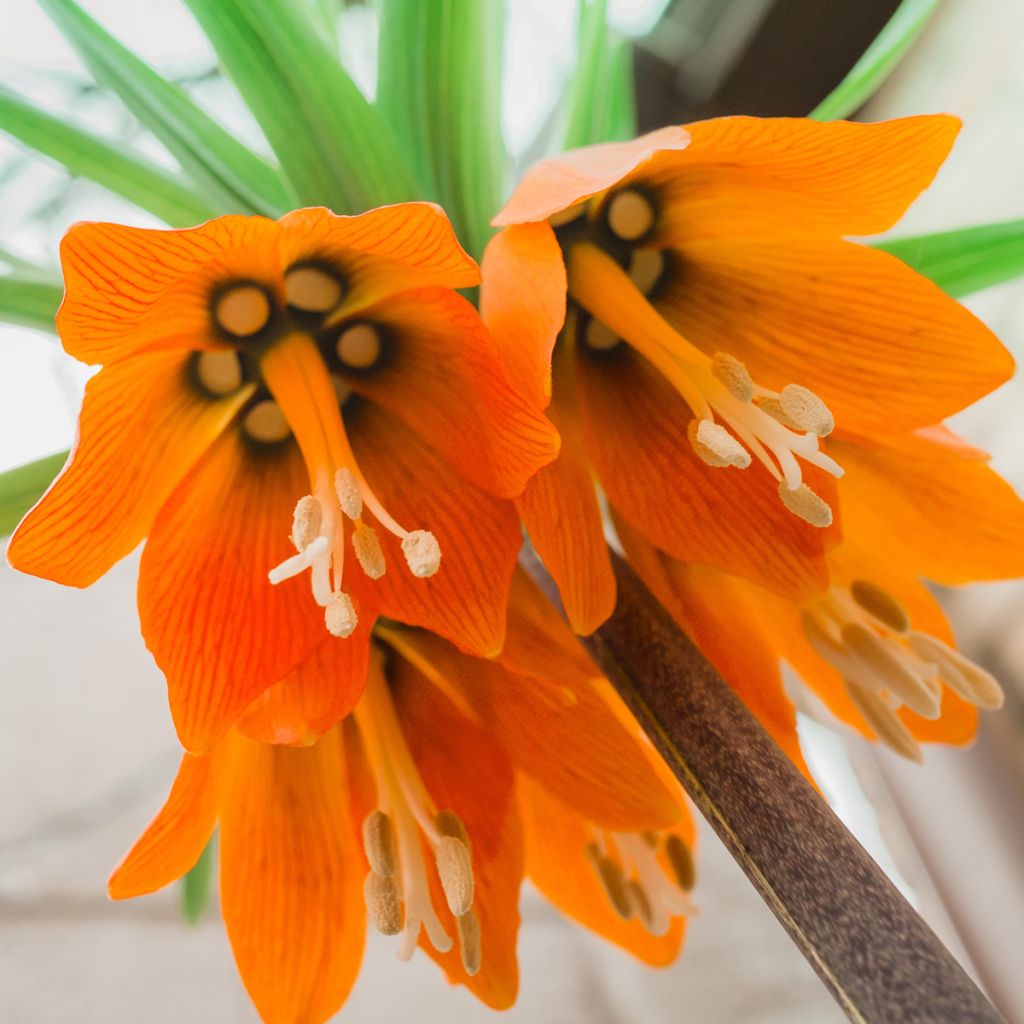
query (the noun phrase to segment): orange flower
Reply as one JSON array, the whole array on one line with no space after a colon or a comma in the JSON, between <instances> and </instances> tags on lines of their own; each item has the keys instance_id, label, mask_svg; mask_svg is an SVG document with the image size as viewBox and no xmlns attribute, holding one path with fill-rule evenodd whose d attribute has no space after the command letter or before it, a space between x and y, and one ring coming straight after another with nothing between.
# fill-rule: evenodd
<instances>
[{"instance_id":1,"label":"orange flower","mask_svg":"<svg viewBox=\"0 0 1024 1024\"><path fill-rule=\"evenodd\" d=\"M874 442L838 434L830 444L847 468L843 499L844 541L828 557L831 582L826 593L793 603L712 567L681 563L660 552L627 524L620 523L622 540L634 565L664 605L689 632L780 745L801 766L793 708L785 694L779 669L780 658L788 663L837 718L912 760L921 760L919 741L964 744L975 734L978 708L993 709L1003 701L999 685L990 675L956 650L950 627L921 577L945 584L1024 575L1024 503L986 463L986 457L940 426Z\"/></svg>"},{"instance_id":2,"label":"orange flower","mask_svg":"<svg viewBox=\"0 0 1024 1024\"><path fill-rule=\"evenodd\" d=\"M291 673L331 672L344 710L356 701L362 676L347 669L365 663L369 628L378 611L438 630L473 652L492 654L501 647L508 587L521 537L510 499L558 449L552 426L513 391L491 340L472 307L452 290L478 282L477 266L463 252L441 210L429 204L403 204L343 218L322 209L299 210L278 220L228 215L187 231L142 230L105 224L78 224L61 243L67 294L58 316L59 335L71 356L104 366L87 387L75 451L61 476L22 523L10 544L9 560L18 569L75 586L88 586L147 537L140 570L139 605L143 634L168 681L172 714L186 750L206 752L254 697ZM309 587L286 580L309 572ZM344 651L338 636L364 651Z\"/></svg>"},{"instance_id":3,"label":"orange flower","mask_svg":"<svg viewBox=\"0 0 1024 1024\"><path fill-rule=\"evenodd\" d=\"M917 117L873 125L733 117L662 130L626 143L595 146L543 162L529 171L494 223L505 227L485 252L482 311L515 381L542 408L546 403L564 441L560 458L540 470L517 502L528 532L559 585L575 629L589 633L610 613L615 597L592 473L616 512L650 542L680 561L712 565L795 599L822 591L827 583L826 552L838 539L830 507L843 460L818 444L834 425L867 437L911 431L950 415L1009 377L1012 359L983 325L931 283L885 253L843 239L885 231L934 177L959 127L950 117Z\"/></svg>"},{"instance_id":4,"label":"orange flower","mask_svg":"<svg viewBox=\"0 0 1024 1024\"><path fill-rule=\"evenodd\" d=\"M692 875L693 828L678 789L624 712L594 678L594 669L527 580L516 578L506 656L502 662L469 657L435 634L390 624L378 626L364 693L351 716L309 747L264 744L234 731L207 756L185 755L168 801L109 880L114 899L149 893L179 877L195 863L216 825L219 833L221 907L241 975L262 1017L270 1022L322 1022L339 1008L359 972L366 916L383 933L398 936L398 957L408 960L418 945L441 966L450 981L464 985L492 1008L511 1006L517 991L518 894L527 856L531 875L550 898L588 926L652 962L666 962L679 952ZM265 705L247 722L268 721Z\"/></svg>"}]
</instances>

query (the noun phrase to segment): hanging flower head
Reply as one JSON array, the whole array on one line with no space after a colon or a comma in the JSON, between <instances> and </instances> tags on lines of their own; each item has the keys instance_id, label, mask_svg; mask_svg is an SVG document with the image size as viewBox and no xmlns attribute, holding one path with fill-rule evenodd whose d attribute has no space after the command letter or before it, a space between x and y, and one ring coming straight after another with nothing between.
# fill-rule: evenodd
<instances>
[{"instance_id":1,"label":"hanging flower head","mask_svg":"<svg viewBox=\"0 0 1024 1024\"><path fill-rule=\"evenodd\" d=\"M714 565L794 598L826 586L826 553L839 537L831 522L842 461L821 443L837 425L860 436L891 435L934 423L1002 383L1012 370L1012 359L984 326L936 287L887 254L843 239L887 230L932 179L958 131L952 117L919 117L873 125L732 117L654 132L630 142L589 147L543 162L528 172L495 222L504 227L485 253L482 309L515 379L540 407L547 403L563 438L562 457L540 471L517 502L528 531L558 582L576 629L588 633L608 615L614 601L614 583L603 542L591 470L614 509L655 545L680 560Z\"/></svg>"},{"instance_id":2,"label":"hanging flower head","mask_svg":"<svg viewBox=\"0 0 1024 1024\"><path fill-rule=\"evenodd\" d=\"M142 230L106 224L78 224L61 243L67 292L57 322L67 352L103 368L88 384L76 448L64 472L23 522L11 542L8 559L19 569L79 587L90 584L146 537L138 591L143 633L169 683L172 713L186 749L207 750L256 695L306 661L323 644L368 643L368 627L379 611L436 629L473 651L493 654L502 644L507 590L520 538L509 499L557 449L557 438L545 418L517 397L473 308L452 289L474 285L479 276L438 207L410 203L343 218L322 209L299 210L278 220L230 215L185 231Z\"/></svg>"},{"instance_id":3,"label":"hanging flower head","mask_svg":"<svg viewBox=\"0 0 1024 1024\"><path fill-rule=\"evenodd\" d=\"M123 898L150 892L181 876L195 863L216 825L218 832L222 912L242 977L262 1017L269 1022L324 1021L342 1004L359 970L366 922L395 939L398 958L407 961L418 947L438 962L451 982L465 985L488 1006L506 1008L517 996L518 897L525 870L564 911L648 961L666 963L680 951L693 877L693 828L678 788L626 712L529 582L520 577L514 582L507 648L500 661L472 658L425 630L381 622L375 634L365 691L351 716L304 747L267 743L281 729L280 703L262 697L243 722L206 756L185 755L166 804L110 879L111 896Z\"/></svg>"}]
</instances>

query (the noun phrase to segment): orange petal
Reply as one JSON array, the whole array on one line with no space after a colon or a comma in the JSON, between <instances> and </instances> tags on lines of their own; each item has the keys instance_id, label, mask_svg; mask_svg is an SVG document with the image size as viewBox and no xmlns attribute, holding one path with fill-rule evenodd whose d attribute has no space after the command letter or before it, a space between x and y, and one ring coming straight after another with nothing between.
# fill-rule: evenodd
<instances>
[{"instance_id":1,"label":"orange petal","mask_svg":"<svg viewBox=\"0 0 1024 1024\"><path fill-rule=\"evenodd\" d=\"M481 927L482 968L473 978L463 969L457 939L451 952L440 955L423 936L420 946L442 966L450 982L464 985L487 1005L499 1010L513 1005L518 989L518 969L515 951L519 920L519 889L523 873L522 841L512 770L489 733L466 717L428 679L402 658L393 658L388 673L398 715L411 752L426 787L439 810L452 809L463 821L471 843L475 890L473 908ZM454 939L456 927L434 872L430 872L434 907Z\"/></svg>"},{"instance_id":2,"label":"orange petal","mask_svg":"<svg viewBox=\"0 0 1024 1024\"><path fill-rule=\"evenodd\" d=\"M479 268L459 244L451 224L441 208L431 203L411 202L381 207L356 216L339 216L322 207L297 210L280 218L281 234L280 253L283 270L294 262L322 259L339 265L345 271L347 292L338 313L343 316L383 298L407 290L428 287L462 288L477 285L480 280Z\"/></svg>"},{"instance_id":3,"label":"orange petal","mask_svg":"<svg viewBox=\"0 0 1024 1024\"><path fill-rule=\"evenodd\" d=\"M108 893L112 899L124 899L153 892L177 880L195 865L212 834L217 813L219 755L200 757L185 754L165 804L114 871L108 882Z\"/></svg>"},{"instance_id":4,"label":"orange petal","mask_svg":"<svg viewBox=\"0 0 1024 1024\"><path fill-rule=\"evenodd\" d=\"M67 293L57 316L57 327L66 352L87 363L109 363L150 348L212 348L222 341L212 329L209 308L211 294L220 285L232 279L263 282L281 299L281 285L278 257L279 225L262 217L233 215L220 217L194 228L179 230L155 230L100 223L78 223L71 228L61 241L60 254Z\"/></svg>"},{"instance_id":5,"label":"orange petal","mask_svg":"<svg viewBox=\"0 0 1024 1024\"><path fill-rule=\"evenodd\" d=\"M682 919L674 918L665 936L652 936L636 918L625 922L613 909L597 875L586 856L587 845L593 840L593 829L577 812L573 806L562 802L529 777L521 776L517 782L526 849L526 864L528 877L544 896L568 916L652 966L664 966L675 960L682 947L685 923Z\"/></svg>"},{"instance_id":6,"label":"orange petal","mask_svg":"<svg viewBox=\"0 0 1024 1024\"><path fill-rule=\"evenodd\" d=\"M962 443L959 438L932 433L884 437L870 441L840 434L829 448L847 471L841 485L845 521L849 524L848 541L868 564L899 565L911 577L922 576L948 585L977 580L1024 576L1024 504L1009 484L990 468L982 455ZM959 524L952 532L948 524Z\"/></svg>"},{"instance_id":7,"label":"orange petal","mask_svg":"<svg viewBox=\"0 0 1024 1024\"><path fill-rule=\"evenodd\" d=\"M271 684L283 678L324 639L323 611L315 605L305 575L272 587L267 578L268 570L295 552L288 538L295 501L308 491L308 481L297 446L289 442L270 452L256 452L237 431L228 431L171 497L155 522L142 557L139 584L139 615L147 645L167 677L172 714L184 747L202 753L218 740L240 712Z\"/></svg>"},{"instance_id":8,"label":"orange petal","mask_svg":"<svg viewBox=\"0 0 1024 1024\"><path fill-rule=\"evenodd\" d=\"M455 292L438 289L422 289L390 297L383 305L366 310L365 316L382 326L390 347L382 366L373 373L350 375L349 385L403 421L446 459L461 476L498 497L518 496L534 472L557 456L559 436L547 418L514 390L502 365L495 344L473 307Z\"/></svg>"},{"instance_id":9,"label":"orange petal","mask_svg":"<svg viewBox=\"0 0 1024 1024\"><path fill-rule=\"evenodd\" d=\"M884 252L851 243L812 240L734 239L690 244L682 251L683 268L659 305L665 315L687 338L710 354L722 350L745 362L757 383L776 390L793 381L812 389L831 407L840 429L869 434L901 432L934 423L991 391L1013 373L1013 359L986 326L932 283Z\"/></svg>"},{"instance_id":10,"label":"orange petal","mask_svg":"<svg viewBox=\"0 0 1024 1024\"><path fill-rule=\"evenodd\" d=\"M496 227L544 220L582 200L605 190L660 152L685 150L689 142L688 132L680 127L668 126L626 142L606 143L573 150L534 165L522 178L505 206L491 223Z\"/></svg>"},{"instance_id":11,"label":"orange petal","mask_svg":"<svg viewBox=\"0 0 1024 1024\"><path fill-rule=\"evenodd\" d=\"M670 244L714 236L793 235L868 235L888 230L932 180L950 149L961 125L957 118L942 115L905 118L878 123L818 122L805 118L725 117L687 125L692 140L685 152L659 158L637 176L664 194L664 241Z\"/></svg>"},{"instance_id":12,"label":"orange petal","mask_svg":"<svg viewBox=\"0 0 1024 1024\"><path fill-rule=\"evenodd\" d=\"M387 572L377 583L383 614L402 622L434 630L474 654L493 655L500 650L504 636L509 584L522 538L512 503L496 500L456 476L444 460L401 421L372 403L354 400L345 406L345 421L360 468L384 506L407 529L426 529L434 533L443 553L439 571L429 579L415 579L407 569L397 539L382 529L378 531L388 567Z\"/></svg>"},{"instance_id":13,"label":"orange petal","mask_svg":"<svg viewBox=\"0 0 1024 1024\"><path fill-rule=\"evenodd\" d=\"M310 748L257 744L236 734L231 740L231 769L225 780L220 827L220 883L223 917L242 979L263 1020L317 1024L333 1016L348 995L361 963L365 931L361 854L348 814L344 763L337 733L332 733Z\"/></svg>"},{"instance_id":14,"label":"orange petal","mask_svg":"<svg viewBox=\"0 0 1024 1024\"><path fill-rule=\"evenodd\" d=\"M551 356L566 313L566 273L561 250L551 227L546 222L511 226L498 233L487 245L482 261L483 281L480 298L481 316L495 340L504 363L517 387L540 408L546 406L551 394Z\"/></svg>"},{"instance_id":15,"label":"orange petal","mask_svg":"<svg viewBox=\"0 0 1024 1024\"><path fill-rule=\"evenodd\" d=\"M700 461L687 439L687 427L692 415L682 399L650 364L621 345L611 354L595 357L581 351L577 366L585 445L609 500L616 510L654 544L679 560L716 566L789 596L800 597L822 590L827 581L823 552L833 533L810 526L782 507L774 478L758 463L745 470L711 468ZM821 473L806 472L808 485L828 500L831 486Z\"/></svg>"},{"instance_id":16,"label":"orange petal","mask_svg":"<svg viewBox=\"0 0 1024 1024\"><path fill-rule=\"evenodd\" d=\"M775 599L764 591L713 568L674 561L649 544L626 523L616 521L616 527L631 564L663 606L692 639L793 763L810 779L798 740L795 708L786 693L781 674L779 643L766 612ZM798 629L795 613L792 625Z\"/></svg>"},{"instance_id":17,"label":"orange petal","mask_svg":"<svg viewBox=\"0 0 1024 1024\"><path fill-rule=\"evenodd\" d=\"M615 832L665 828L679 819L677 804L650 767L645 750L590 684L599 671L588 663L586 672L557 678L513 674L497 662L467 658L434 638L421 635L414 641L440 675L455 688L494 733L519 771L529 774L592 821Z\"/></svg>"},{"instance_id":18,"label":"orange petal","mask_svg":"<svg viewBox=\"0 0 1024 1024\"><path fill-rule=\"evenodd\" d=\"M143 355L103 369L87 383L74 453L59 477L21 523L10 543L7 559L19 570L80 588L91 584L140 543L169 494L229 422L251 391L243 389L232 397L212 401L199 395L188 382L188 357L176 351Z\"/></svg>"}]
</instances>

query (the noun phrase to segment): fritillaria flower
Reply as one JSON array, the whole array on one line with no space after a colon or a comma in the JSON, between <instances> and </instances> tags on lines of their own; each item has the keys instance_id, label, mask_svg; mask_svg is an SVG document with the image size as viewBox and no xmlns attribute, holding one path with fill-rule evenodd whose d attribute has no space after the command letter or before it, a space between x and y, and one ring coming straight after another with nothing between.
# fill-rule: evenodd
<instances>
[{"instance_id":1,"label":"fritillaria flower","mask_svg":"<svg viewBox=\"0 0 1024 1024\"><path fill-rule=\"evenodd\" d=\"M139 610L145 640L168 680L172 714L186 750L207 751L260 692L293 673L328 676L351 707L363 678L346 667L362 664L377 611L435 629L472 651L493 655L502 645L509 583L521 537L510 499L557 449L557 437L543 415L517 396L475 311L454 289L475 285L479 276L439 207L418 203L386 207L355 217L338 217L323 209L298 210L278 220L228 215L186 231L143 230L107 224L79 224L60 245L67 292L56 322L68 353L103 368L88 382L75 449L64 471L14 534L7 556L16 568L74 586L87 586L147 538L139 573Z\"/></svg>"}]
</instances>

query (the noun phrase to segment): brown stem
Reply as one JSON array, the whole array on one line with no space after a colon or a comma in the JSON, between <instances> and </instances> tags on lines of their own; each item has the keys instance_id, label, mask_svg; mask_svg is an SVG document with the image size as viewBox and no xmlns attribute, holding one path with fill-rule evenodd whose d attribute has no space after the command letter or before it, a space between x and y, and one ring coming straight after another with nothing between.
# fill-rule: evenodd
<instances>
[{"instance_id":1,"label":"brown stem","mask_svg":"<svg viewBox=\"0 0 1024 1024\"><path fill-rule=\"evenodd\" d=\"M944 946L762 728L721 677L673 621L621 558L614 558L620 594L615 614L603 627L582 642L603 669L691 797L851 1020L873 1024L999 1024L1001 1017ZM526 566L550 594L553 584L534 557Z\"/></svg>"}]
</instances>

